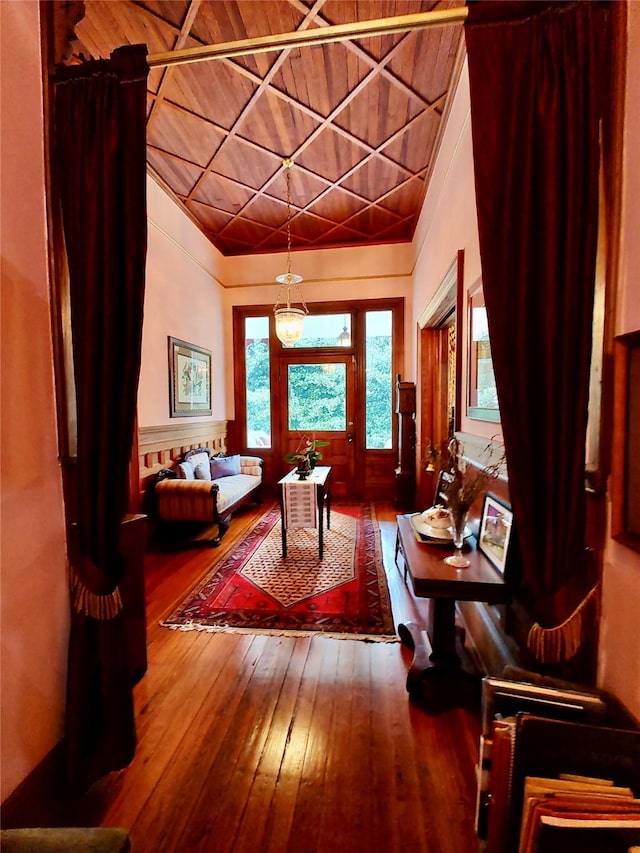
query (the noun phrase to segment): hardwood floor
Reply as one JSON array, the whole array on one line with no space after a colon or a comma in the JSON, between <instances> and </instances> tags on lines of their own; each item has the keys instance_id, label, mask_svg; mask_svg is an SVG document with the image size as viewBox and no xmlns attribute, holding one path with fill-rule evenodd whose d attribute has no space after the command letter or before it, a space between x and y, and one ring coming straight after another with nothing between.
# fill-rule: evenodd
<instances>
[{"instance_id":1,"label":"hardwood floor","mask_svg":"<svg viewBox=\"0 0 640 853\"><path fill-rule=\"evenodd\" d=\"M475 773L479 734L478 705L428 712L421 702L411 702L405 689L406 674L412 655L402 644L330 639L318 635L296 638L170 630L159 626L160 620L208 569L231 550L266 508L248 508L237 514L219 549L198 547L146 554L146 583L148 607L148 672L135 689L138 738L137 754L129 767L100 781L66 817L76 824L129 827L134 853L157 851L270 851L274 853L359 853L412 850L427 853L460 853L479 849L474 833ZM414 601L394 563L396 510L390 505L376 505L395 622L424 617L426 601Z\"/></svg>"}]
</instances>

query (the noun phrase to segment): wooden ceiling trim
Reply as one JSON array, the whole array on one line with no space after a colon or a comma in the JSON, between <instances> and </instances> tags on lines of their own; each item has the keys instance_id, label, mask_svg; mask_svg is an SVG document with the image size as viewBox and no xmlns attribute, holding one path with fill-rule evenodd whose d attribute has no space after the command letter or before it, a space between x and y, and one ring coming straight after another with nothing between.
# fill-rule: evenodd
<instances>
[{"instance_id":1,"label":"wooden ceiling trim","mask_svg":"<svg viewBox=\"0 0 640 853\"><path fill-rule=\"evenodd\" d=\"M218 155L235 135L247 142L253 142L238 132L246 115L263 92L268 88L294 108L305 112L320 124L295 152L292 159L298 160L303 152L328 127L353 143L370 150L368 156L342 175L338 182L329 183L322 196L330 193L334 186L339 186L360 201L370 205L371 199L364 199L356 192L341 183L377 153L396 168L403 170L409 180L413 177L412 173L396 161L385 154L383 148L397 138L400 129L376 148L338 125L333 124L334 120L358 94L366 88L376 76L382 73L387 65L398 53L404 40L402 38L380 62L370 61L373 66L372 70L326 118L277 89L268 85L285 61L289 51L283 51L271 67L266 77L258 83L258 87L249 100L189 193L187 200L194 200L208 174L219 174L215 169L215 161ZM314 17L318 19L317 11L325 2L321 0L310 9L305 9L307 14L300 27L309 27ZM252 190L259 196L264 196L278 176L279 170L259 188ZM402 87L427 110L435 108L435 104L430 104L408 87ZM255 75L247 69L229 61L235 72L239 71L257 82ZM220 230L220 237L234 225L232 219ZM249 199L236 215L241 216L249 204L253 203L256 199ZM318 201L321 196L310 200L305 208ZM358 55L367 56L366 52L357 47ZM395 75L389 74L393 84L397 83ZM397 190L396 184L389 192ZM254 143L256 150L262 147ZM415 118L423 114L422 110Z\"/></svg>"},{"instance_id":2,"label":"wooden ceiling trim","mask_svg":"<svg viewBox=\"0 0 640 853\"><path fill-rule=\"evenodd\" d=\"M404 241L412 236L441 138L459 73L462 25L331 40L314 49L295 40L343 25L362 27L383 14L406 19L405 13L436 8L466 14L461 0L284 0L251 3L240 0L184 0L180 3L165 3L160 0L121 0L117 3L87 2L79 49L69 61L108 56L119 44L147 42L149 54L222 46L241 39L246 48L254 37L270 40L271 51L218 58L218 64L199 62L176 69L170 63L152 68L148 88L148 173L171 195L206 236L225 254L285 250L287 213L282 157L293 157L291 220L296 248ZM275 47L273 40L288 32L292 39L285 47Z\"/></svg>"},{"instance_id":3,"label":"wooden ceiling trim","mask_svg":"<svg viewBox=\"0 0 640 853\"><path fill-rule=\"evenodd\" d=\"M206 119L194 115L169 101L165 101L163 107L159 112L153 128L147 132L147 144L151 146L181 157L188 161L197 164L201 170L211 158L211 151L218 151L222 141L226 135L225 131Z\"/></svg>"},{"instance_id":4,"label":"wooden ceiling trim","mask_svg":"<svg viewBox=\"0 0 640 853\"><path fill-rule=\"evenodd\" d=\"M242 125L243 120L255 104L256 101L269 86L270 82L286 59L287 51L283 51L273 64L265 77L259 81L257 88L248 100L231 128L227 137L212 157L201 176L192 190L191 197L198 190L198 186L205 178L207 172L213 172L212 166L216 156L228 141L237 135L237 128ZM326 0L317 0L311 10L306 9L307 15L300 24L300 28L308 27L312 23L313 19L311 16L314 9L323 5ZM244 67L233 63L235 69Z\"/></svg>"},{"instance_id":5,"label":"wooden ceiling trim","mask_svg":"<svg viewBox=\"0 0 640 853\"><path fill-rule=\"evenodd\" d=\"M361 60L373 68L381 67L381 75L386 78L396 87L409 97L417 99L427 107L431 107L431 103L418 92L410 86L385 65L381 65L380 61L375 59L354 41L348 40L344 42L344 46ZM316 14L316 21L326 26L330 25L329 20L324 16L320 14ZM300 0L291 0L292 5L296 8L306 8Z\"/></svg>"},{"instance_id":6,"label":"wooden ceiling trim","mask_svg":"<svg viewBox=\"0 0 640 853\"><path fill-rule=\"evenodd\" d=\"M343 181L370 159L374 155L378 154L395 167L405 172L407 177L413 177L412 173L400 164L386 157L381 144L379 151L347 130L333 123L335 119L358 94L363 91L393 57L400 46L401 41L371 71L342 101L327 117L323 117L307 106L294 101L288 95L272 88L275 93L286 101L302 111L306 112L320 124L290 156L295 162L327 127L362 147L369 152L367 156L342 176L338 182L329 183L324 194L329 193L334 186L340 186L349 192L353 192L347 187L343 187ZM257 191L257 195L263 195L278 177L279 171ZM424 99L419 99L421 103L425 104ZM353 194L360 198L359 194Z\"/></svg>"},{"instance_id":7,"label":"wooden ceiling trim","mask_svg":"<svg viewBox=\"0 0 640 853\"><path fill-rule=\"evenodd\" d=\"M374 68L343 101L336 109L325 118L309 108L296 102L284 93L272 88L271 90L289 104L306 112L320 124L290 156L296 162L309 145L328 127L351 141L349 142L358 144L366 150L370 148L348 132L333 124L333 119L345 106L377 73ZM283 172L284 165L255 193L259 196L265 195L268 190ZM328 185L322 195L330 192L337 183L328 181L325 177L315 173L310 170L305 170ZM363 161L360 161L342 177L341 180L361 165ZM302 210L318 199L315 196ZM365 157L365 161L376 152L372 151ZM239 216L244 212L244 208L238 212Z\"/></svg>"},{"instance_id":8,"label":"wooden ceiling trim","mask_svg":"<svg viewBox=\"0 0 640 853\"><path fill-rule=\"evenodd\" d=\"M467 19L468 11L466 6L448 9L332 26L315 28L310 30L276 34L214 45L186 48L174 51L167 51L149 55L147 59L150 68L208 61L274 51L306 45L319 44L404 32L436 26L445 26L462 23Z\"/></svg>"},{"instance_id":9,"label":"wooden ceiling trim","mask_svg":"<svg viewBox=\"0 0 640 853\"><path fill-rule=\"evenodd\" d=\"M181 49L187 41L192 26L201 4L201 0L190 0L190 2L180 30L176 38L174 49ZM173 69L165 68L159 84L154 102L147 120L147 134L152 128L159 111L159 108L164 101L167 81Z\"/></svg>"},{"instance_id":10,"label":"wooden ceiling trim","mask_svg":"<svg viewBox=\"0 0 640 853\"><path fill-rule=\"evenodd\" d=\"M392 165L406 173L406 180L394 186L376 200L377 203L406 183L410 183L415 174L405 168L394 159L385 155L383 149L397 140L404 132L405 128L399 128L394 134L374 149L370 149L369 154L357 163L341 176L340 179L330 184L322 194L314 199L308 206L315 205L333 190L339 188L358 200L370 205L372 201L363 197L356 191L343 184L347 179L361 168L374 156L380 155ZM407 128L412 127L427 111L423 111L415 116L408 124ZM296 158L300 157L305 148L301 148L296 154ZM431 109L436 109L437 104L433 104ZM332 125L332 130L337 128Z\"/></svg>"}]
</instances>

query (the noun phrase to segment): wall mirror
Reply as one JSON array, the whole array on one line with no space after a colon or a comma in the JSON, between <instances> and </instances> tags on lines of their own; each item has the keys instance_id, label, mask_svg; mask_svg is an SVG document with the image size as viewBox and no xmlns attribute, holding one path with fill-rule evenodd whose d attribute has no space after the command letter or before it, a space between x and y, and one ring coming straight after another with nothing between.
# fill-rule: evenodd
<instances>
[{"instance_id":1,"label":"wall mirror","mask_svg":"<svg viewBox=\"0 0 640 853\"><path fill-rule=\"evenodd\" d=\"M480 420L499 422L500 416L496 386L491 353L486 309L481 280L479 280L468 290L468 373L467 417Z\"/></svg>"}]
</instances>

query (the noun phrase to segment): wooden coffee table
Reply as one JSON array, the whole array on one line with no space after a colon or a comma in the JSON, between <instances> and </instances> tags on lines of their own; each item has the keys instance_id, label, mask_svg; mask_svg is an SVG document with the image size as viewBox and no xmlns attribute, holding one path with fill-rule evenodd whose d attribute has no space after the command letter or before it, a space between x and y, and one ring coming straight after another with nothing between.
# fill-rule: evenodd
<instances>
[{"instance_id":1,"label":"wooden coffee table","mask_svg":"<svg viewBox=\"0 0 640 853\"><path fill-rule=\"evenodd\" d=\"M463 655L463 631L455 624L455 606L457 600L505 603L510 599L509 589L499 573L477 548L474 537L466 539L463 551L470 561L470 567L457 569L446 564L443 559L454 550L443 545L418 542L409 515L397 516L396 564L400 553L404 561L404 578L409 575L415 596L432 599L431 617L426 630L430 647L425 643L424 628L413 621L398 625L398 632L402 641L414 649L414 657L407 678L407 690L411 695L421 689L425 676L442 671L464 674L470 671L461 666Z\"/></svg>"}]
</instances>

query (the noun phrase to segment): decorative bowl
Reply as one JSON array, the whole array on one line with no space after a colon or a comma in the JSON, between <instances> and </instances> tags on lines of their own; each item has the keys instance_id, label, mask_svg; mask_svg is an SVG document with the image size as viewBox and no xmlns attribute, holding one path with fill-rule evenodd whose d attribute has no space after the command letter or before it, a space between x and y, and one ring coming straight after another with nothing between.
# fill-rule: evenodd
<instances>
[{"instance_id":1,"label":"decorative bowl","mask_svg":"<svg viewBox=\"0 0 640 853\"><path fill-rule=\"evenodd\" d=\"M436 505L429 508L421 513L421 519L424 523L432 528L440 530L445 530L452 525L451 518L448 510L440 505Z\"/></svg>"}]
</instances>

